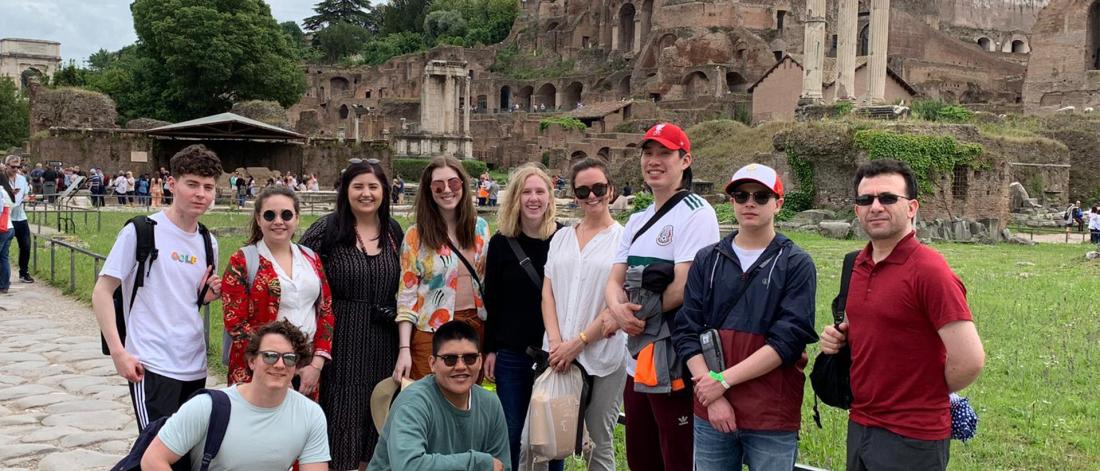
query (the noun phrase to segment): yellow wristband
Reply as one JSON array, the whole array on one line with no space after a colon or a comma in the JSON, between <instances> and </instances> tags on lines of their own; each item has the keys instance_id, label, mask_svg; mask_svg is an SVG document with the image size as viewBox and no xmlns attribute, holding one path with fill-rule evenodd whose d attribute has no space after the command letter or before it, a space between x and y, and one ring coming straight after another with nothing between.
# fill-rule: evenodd
<instances>
[{"instance_id":1,"label":"yellow wristband","mask_svg":"<svg viewBox=\"0 0 1100 471\"><path fill-rule=\"evenodd\" d=\"M580 332L579 337L586 346L589 342L589 340L585 332L581 331L583 332Z\"/></svg>"}]
</instances>

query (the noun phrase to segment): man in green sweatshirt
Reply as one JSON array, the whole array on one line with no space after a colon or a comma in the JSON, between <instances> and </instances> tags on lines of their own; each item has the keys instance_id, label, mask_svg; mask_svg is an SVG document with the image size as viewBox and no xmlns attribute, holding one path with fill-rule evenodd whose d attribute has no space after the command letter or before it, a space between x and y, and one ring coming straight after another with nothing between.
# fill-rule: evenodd
<instances>
[{"instance_id":1,"label":"man in green sweatshirt","mask_svg":"<svg viewBox=\"0 0 1100 471\"><path fill-rule=\"evenodd\" d=\"M511 462L507 428L501 404L496 396L475 384L482 362L478 335L471 326L460 321L450 321L434 332L430 364L433 374L426 376L401 392L392 406L373 457L368 467L371 471L408 470L430 470L511 471Z\"/></svg>"}]
</instances>

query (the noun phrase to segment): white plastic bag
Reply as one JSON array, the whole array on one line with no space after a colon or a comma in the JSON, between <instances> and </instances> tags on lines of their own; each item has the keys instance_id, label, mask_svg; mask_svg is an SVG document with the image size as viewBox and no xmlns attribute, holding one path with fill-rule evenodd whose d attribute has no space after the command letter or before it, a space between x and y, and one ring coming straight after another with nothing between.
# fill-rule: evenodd
<instances>
[{"instance_id":1,"label":"white plastic bag","mask_svg":"<svg viewBox=\"0 0 1100 471\"><path fill-rule=\"evenodd\" d=\"M579 415L580 401L584 383L583 374L576 365L571 365L566 373L558 373L551 369L547 370L535 380L530 403L522 435L522 447L525 455L524 464L542 463L552 460L566 458L574 453L578 428L581 424Z\"/></svg>"}]
</instances>

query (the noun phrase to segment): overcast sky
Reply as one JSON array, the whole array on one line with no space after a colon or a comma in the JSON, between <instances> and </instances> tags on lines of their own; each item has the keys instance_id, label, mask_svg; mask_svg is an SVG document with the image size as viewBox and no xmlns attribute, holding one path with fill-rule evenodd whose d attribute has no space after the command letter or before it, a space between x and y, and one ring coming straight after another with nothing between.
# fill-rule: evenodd
<instances>
[{"instance_id":1,"label":"overcast sky","mask_svg":"<svg viewBox=\"0 0 1100 471\"><path fill-rule=\"evenodd\" d=\"M92 53L102 48L113 51L133 43L136 39L129 7L133 0L0 0L0 38L21 38L50 40L60 42L63 61L74 59L81 64ZM266 0L271 7L273 15L279 22L291 20L301 23L302 19L312 14L312 7L318 0Z\"/></svg>"}]
</instances>

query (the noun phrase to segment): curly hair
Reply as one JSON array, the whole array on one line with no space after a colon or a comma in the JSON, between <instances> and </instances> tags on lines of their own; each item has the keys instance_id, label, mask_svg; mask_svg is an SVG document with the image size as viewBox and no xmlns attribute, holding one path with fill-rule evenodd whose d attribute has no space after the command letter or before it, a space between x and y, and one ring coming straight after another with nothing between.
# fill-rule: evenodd
<instances>
[{"instance_id":1,"label":"curly hair","mask_svg":"<svg viewBox=\"0 0 1100 471\"><path fill-rule=\"evenodd\" d=\"M187 175L195 175L201 177L211 177L216 178L221 175L223 171L220 160L216 154L201 144L196 144L187 147L176 153L170 160L171 174L177 178Z\"/></svg>"},{"instance_id":2,"label":"curly hair","mask_svg":"<svg viewBox=\"0 0 1100 471\"><path fill-rule=\"evenodd\" d=\"M309 341L300 329L286 320L274 321L263 326L254 331L250 337L248 346L245 351L245 355L249 362L258 355L262 339L269 334L276 334L281 335L290 342L294 351L299 357L297 367L300 368L304 365L309 364L312 359L312 347Z\"/></svg>"}]
</instances>

